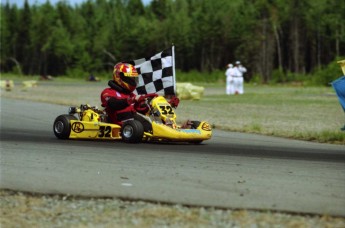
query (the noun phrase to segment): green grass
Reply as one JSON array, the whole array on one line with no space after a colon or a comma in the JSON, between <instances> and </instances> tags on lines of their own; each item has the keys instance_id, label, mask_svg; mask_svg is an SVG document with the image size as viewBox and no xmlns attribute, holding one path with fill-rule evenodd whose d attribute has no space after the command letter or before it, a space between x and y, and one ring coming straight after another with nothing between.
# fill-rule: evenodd
<instances>
[{"instance_id":1,"label":"green grass","mask_svg":"<svg viewBox=\"0 0 345 228\"><path fill-rule=\"evenodd\" d=\"M240 132L246 132L290 138L327 143L345 144L345 132L339 129L345 125L345 115L332 87L309 87L285 85L263 85L245 84L245 95L225 96L225 84L219 83L193 83L205 87L205 93L200 101L182 100L177 110L178 121L182 122L188 119L205 120L211 123L214 128ZM100 106L99 96L101 92L107 85L107 79L100 82L89 82L80 79L60 77L50 81L39 81L38 86L27 90L22 90L21 81L26 80L37 80L39 76L23 77L2 75L0 80L9 79L15 80L16 86L12 92L1 91L1 96L22 99L27 99L65 105L79 105L83 103Z\"/></svg>"},{"instance_id":2,"label":"green grass","mask_svg":"<svg viewBox=\"0 0 345 228\"><path fill-rule=\"evenodd\" d=\"M224 89L222 85L205 87L215 92L204 96L202 100L198 101L184 101L180 106L182 116L193 116L194 110L198 110L198 117L210 121L214 127L233 131L246 132L313 141L332 143L345 144L345 132L339 129L345 124L344 114L337 97L331 87L303 87L281 86L256 86L248 84L245 87L245 94L234 96L228 96L224 94Z\"/></svg>"}]
</instances>

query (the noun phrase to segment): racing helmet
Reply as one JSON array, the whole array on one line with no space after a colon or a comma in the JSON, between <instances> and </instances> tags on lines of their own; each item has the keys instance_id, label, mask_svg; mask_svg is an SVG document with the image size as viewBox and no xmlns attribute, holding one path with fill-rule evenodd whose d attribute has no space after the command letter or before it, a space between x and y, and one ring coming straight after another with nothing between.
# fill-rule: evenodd
<instances>
[{"instance_id":1,"label":"racing helmet","mask_svg":"<svg viewBox=\"0 0 345 228\"><path fill-rule=\"evenodd\" d=\"M128 91L133 92L136 87L137 83L138 73L136 69L133 65L126 63L117 63L114 67L113 74L113 78L114 82L122 88Z\"/></svg>"}]
</instances>

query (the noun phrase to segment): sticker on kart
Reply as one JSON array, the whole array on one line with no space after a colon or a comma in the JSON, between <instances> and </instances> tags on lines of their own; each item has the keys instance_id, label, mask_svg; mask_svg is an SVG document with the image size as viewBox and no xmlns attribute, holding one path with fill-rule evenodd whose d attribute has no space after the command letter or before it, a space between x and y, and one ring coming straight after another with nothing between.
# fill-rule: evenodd
<instances>
[{"instance_id":1,"label":"sticker on kart","mask_svg":"<svg viewBox=\"0 0 345 228\"><path fill-rule=\"evenodd\" d=\"M187 133L200 134L201 134L201 131L197 129L179 129L178 131Z\"/></svg>"},{"instance_id":2,"label":"sticker on kart","mask_svg":"<svg viewBox=\"0 0 345 228\"><path fill-rule=\"evenodd\" d=\"M76 132L74 133L79 133L83 132L85 128L84 127L83 123L79 122L74 122L71 127L72 131Z\"/></svg>"},{"instance_id":3,"label":"sticker on kart","mask_svg":"<svg viewBox=\"0 0 345 228\"><path fill-rule=\"evenodd\" d=\"M111 137L111 130L112 130L110 126L100 126L99 131L98 137L102 138L105 137L103 138L107 138Z\"/></svg>"}]
</instances>

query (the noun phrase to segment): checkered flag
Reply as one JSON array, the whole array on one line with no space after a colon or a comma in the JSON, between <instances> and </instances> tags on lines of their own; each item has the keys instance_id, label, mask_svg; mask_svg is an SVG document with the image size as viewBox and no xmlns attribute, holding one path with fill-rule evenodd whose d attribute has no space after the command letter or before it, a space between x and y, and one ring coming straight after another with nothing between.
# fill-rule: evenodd
<instances>
[{"instance_id":1,"label":"checkered flag","mask_svg":"<svg viewBox=\"0 0 345 228\"><path fill-rule=\"evenodd\" d=\"M175 95L176 93L175 73L174 52L174 45L172 47L161 52L151 57L145 58L129 61L123 61L125 62L134 65L137 70L139 74L139 81L135 91L132 91L136 94L145 94L154 93L165 96L168 95Z\"/></svg>"}]
</instances>

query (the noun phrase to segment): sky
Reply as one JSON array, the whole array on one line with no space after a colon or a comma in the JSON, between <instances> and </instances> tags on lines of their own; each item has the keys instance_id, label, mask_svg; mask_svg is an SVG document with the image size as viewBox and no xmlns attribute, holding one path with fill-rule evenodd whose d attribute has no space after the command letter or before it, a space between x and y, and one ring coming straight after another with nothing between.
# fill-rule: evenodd
<instances>
[{"instance_id":1,"label":"sky","mask_svg":"<svg viewBox=\"0 0 345 228\"><path fill-rule=\"evenodd\" d=\"M4 4L7 2L9 2L11 4L15 4L19 7L22 7L24 5L24 1L26 0L1 0L1 3ZM46 2L48 0L28 0L28 2L30 5L35 4L42 4ZM65 0L71 5L80 4L82 2L87 1L85 0ZM49 0L51 4L54 4L63 0ZM145 4L149 4L152 0L143 0L141 1Z\"/></svg>"}]
</instances>

